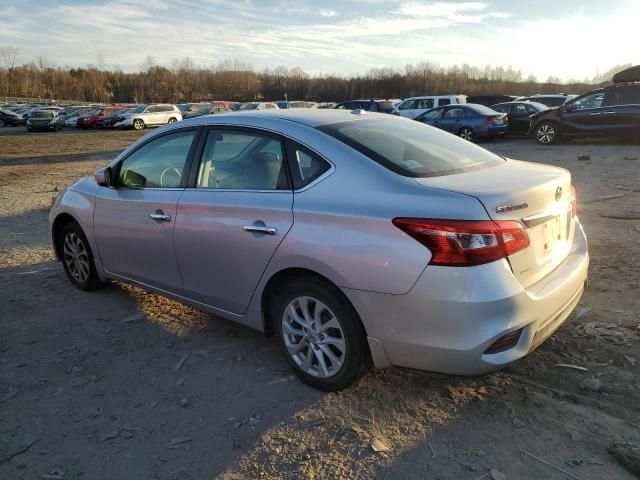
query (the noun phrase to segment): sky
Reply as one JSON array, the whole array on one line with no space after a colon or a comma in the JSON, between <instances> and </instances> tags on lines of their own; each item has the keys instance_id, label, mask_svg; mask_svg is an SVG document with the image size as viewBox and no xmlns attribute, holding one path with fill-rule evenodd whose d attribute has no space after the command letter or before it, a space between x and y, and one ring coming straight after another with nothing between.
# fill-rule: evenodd
<instances>
[{"instance_id":1,"label":"sky","mask_svg":"<svg viewBox=\"0 0 640 480\"><path fill-rule=\"evenodd\" d=\"M230 58L238 59L260 70L278 66L299 67L311 74L332 73L346 75L365 72L372 68L397 67L425 62L446 66L457 64L510 66L543 80L550 76L567 79L583 79L622 63L640 64L640 51L637 34L640 0L501 0L469 1L369 0L114 0L90 1L65 0L0 0L0 46L19 47L19 59L24 63L44 56L51 64L75 67L95 63L107 68L119 67L126 71L137 71L149 55L159 64L170 66L174 60L189 56L196 65L209 66Z\"/></svg>"}]
</instances>

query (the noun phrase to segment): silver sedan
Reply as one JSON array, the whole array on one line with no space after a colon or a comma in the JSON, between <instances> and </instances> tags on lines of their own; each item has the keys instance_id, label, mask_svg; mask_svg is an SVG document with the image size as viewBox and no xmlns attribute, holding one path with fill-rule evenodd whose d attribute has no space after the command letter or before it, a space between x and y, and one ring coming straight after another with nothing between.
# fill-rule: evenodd
<instances>
[{"instance_id":1,"label":"silver sedan","mask_svg":"<svg viewBox=\"0 0 640 480\"><path fill-rule=\"evenodd\" d=\"M586 238L576 214L576 199L569 172L560 168L502 158L446 132L407 119L360 111L278 110L202 117L173 124L145 135L92 177L79 180L59 195L49 215L54 249L73 285L88 291L110 281L128 282L276 336L288 364L304 382L323 390L338 390L351 384L373 364L377 369L393 365L456 374L483 374L523 357L552 334L571 313L583 293L589 261Z\"/></svg>"}]
</instances>

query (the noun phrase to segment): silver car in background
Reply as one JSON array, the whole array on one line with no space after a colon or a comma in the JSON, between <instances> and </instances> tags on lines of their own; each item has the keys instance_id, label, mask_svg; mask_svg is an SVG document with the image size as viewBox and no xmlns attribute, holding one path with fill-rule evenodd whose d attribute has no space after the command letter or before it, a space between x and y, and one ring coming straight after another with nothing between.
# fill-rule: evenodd
<instances>
[{"instance_id":1,"label":"silver car in background","mask_svg":"<svg viewBox=\"0 0 640 480\"><path fill-rule=\"evenodd\" d=\"M80 180L59 194L49 215L54 249L73 285L89 290L111 280L129 282L215 314L276 335L288 364L304 382L323 390L338 390L351 384L372 365L381 369L392 365L457 374L483 374L521 358L549 337L567 318L580 299L586 280L589 260L586 237L576 214L576 200L568 170L502 158L452 135L408 119L359 111L301 110L239 113L202 117L161 128L142 137L93 177Z\"/></svg>"},{"instance_id":2,"label":"silver car in background","mask_svg":"<svg viewBox=\"0 0 640 480\"><path fill-rule=\"evenodd\" d=\"M118 118L112 127L117 128L132 128L136 130L142 130L149 126L157 126L169 124L178 121L182 120L182 114L177 106L168 104L157 104L153 105L139 105L125 112L118 114Z\"/></svg>"}]
</instances>

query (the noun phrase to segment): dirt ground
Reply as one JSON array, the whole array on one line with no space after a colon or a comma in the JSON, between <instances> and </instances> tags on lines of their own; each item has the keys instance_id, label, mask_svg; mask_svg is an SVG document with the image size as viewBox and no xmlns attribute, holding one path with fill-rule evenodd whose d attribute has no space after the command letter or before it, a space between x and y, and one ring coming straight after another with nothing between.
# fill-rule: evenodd
<instances>
[{"instance_id":1,"label":"dirt ground","mask_svg":"<svg viewBox=\"0 0 640 480\"><path fill-rule=\"evenodd\" d=\"M483 144L506 156L561 166L572 172L580 203L578 212L591 244L590 285L575 313L553 337L528 357L498 373L474 379L398 369L370 372L355 386L337 394L325 394L306 387L293 377L278 353L274 339L131 286L115 284L91 293L77 291L66 279L61 265L53 261L48 235L47 216L54 194L77 178L91 173L140 135L133 132L74 132L24 135L16 129L0 129L0 470L0 479L341 479L636 479L618 459L625 442L637 446L640 441L640 273L640 145L574 143L543 147L526 138ZM378 439L389 450L375 453L370 444Z\"/></svg>"}]
</instances>

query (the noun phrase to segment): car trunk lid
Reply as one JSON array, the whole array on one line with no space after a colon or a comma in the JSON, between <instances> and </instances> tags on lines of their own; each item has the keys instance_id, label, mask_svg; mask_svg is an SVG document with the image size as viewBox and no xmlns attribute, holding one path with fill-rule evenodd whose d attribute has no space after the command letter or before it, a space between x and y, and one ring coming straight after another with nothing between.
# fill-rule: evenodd
<instances>
[{"instance_id":1,"label":"car trunk lid","mask_svg":"<svg viewBox=\"0 0 640 480\"><path fill-rule=\"evenodd\" d=\"M530 246L508 257L513 273L525 289L535 283L556 268L567 256L571 247L574 231L574 219L572 215L572 202L571 177L569 172L560 168L508 159L504 164L494 167L452 175L415 179L422 185L466 194L476 198L483 204L491 220L516 220L524 225L530 240Z\"/></svg>"}]
</instances>

